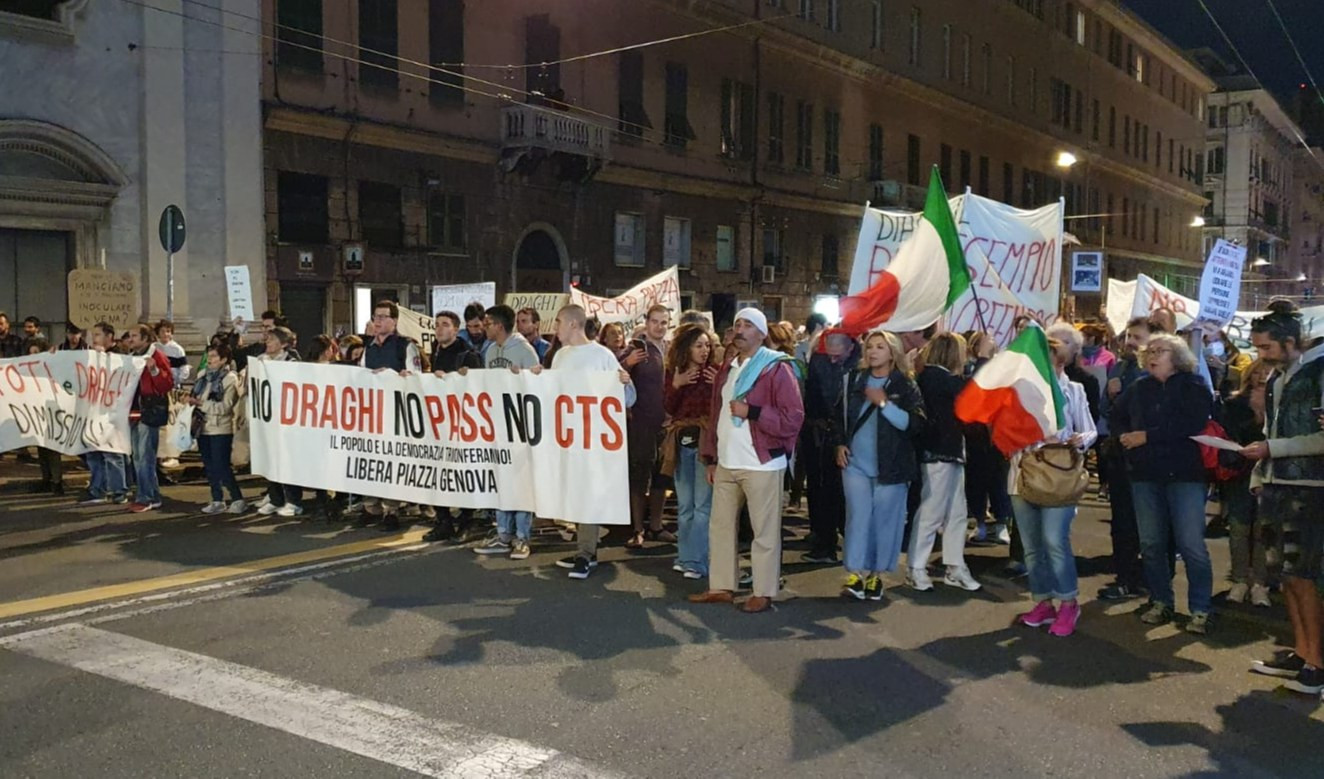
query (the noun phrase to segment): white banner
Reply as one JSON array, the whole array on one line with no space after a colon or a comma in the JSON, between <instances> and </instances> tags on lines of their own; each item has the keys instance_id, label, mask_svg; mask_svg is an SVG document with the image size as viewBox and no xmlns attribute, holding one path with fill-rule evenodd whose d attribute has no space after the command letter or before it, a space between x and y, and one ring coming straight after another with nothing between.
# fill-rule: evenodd
<instances>
[{"instance_id":1,"label":"white banner","mask_svg":"<svg viewBox=\"0 0 1324 779\"><path fill-rule=\"evenodd\" d=\"M224 266L230 315L231 319L239 318L247 322L253 322L256 318L254 311L251 284L248 266Z\"/></svg>"},{"instance_id":2,"label":"white banner","mask_svg":"<svg viewBox=\"0 0 1324 779\"><path fill-rule=\"evenodd\" d=\"M1245 248L1219 238L1208 256L1202 277L1199 296L1199 319L1220 328L1230 322L1237 313L1242 273L1247 252Z\"/></svg>"},{"instance_id":3,"label":"white banner","mask_svg":"<svg viewBox=\"0 0 1324 779\"><path fill-rule=\"evenodd\" d=\"M463 319L465 309L470 303L479 302L485 310L496 304L496 286L494 281L468 284L432 286L431 291L431 302L433 316L447 310L461 318L461 328L464 324Z\"/></svg>"},{"instance_id":4,"label":"white banner","mask_svg":"<svg viewBox=\"0 0 1324 779\"><path fill-rule=\"evenodd\" d=\"M539 375L498 370L476 370L439 379L431 375L400 376L327 365L250 361L247 398L253 471L277 482L436 506L532 511L540 517L598 524L629 523L626 415L622 386L615 372L544 371Z\"/></svg>"},{"instance_id":5,"label":"white banner","mask_svg":"<svg viewBox=\"0 0 1324 779\"><path fill-rule=\"evenodd\" d=\"M680 310L680 294L677 268L671 267L616 297L608 298L589 295L575 288L570 291L570 303L582 306L590 317L597 317L601 323L642 323L650 306L661 304L672 310L672 324L678 322Z\"/></svg>"},{"instance_id":6,"label":"white banner","mask_svg":"<svg viewBox=\"0 0 1324 779\"><path fill-rule=\"evenodd\" d=\"M1059 312L1062 268L1062 227L1063 207L1061 201L1033 210L1020 209L970 193L949 199L973 284L971 290L956 301L945 317L946 328L952 331L986 330L1003 346L1011 340L1013 319L1024 312L1050 324ZM911 236L920 213L889 211L866 208L853 266L849 291L852 295L867 289L892 259L901 244Z\"/></svg>"},{"instance_id":7,"label":"white banner","mask_svg":"<svg viewBox=\"0 0 1324 779\"><path fill-rule=\"evenodd\" d=\"M1123 283L1111 278L1108 283L1108 298L1105 311L1108 322L1116 333L1122 333L1130 318L1147 317L1157 310L1166 309L1174 313L1179 330L1187 328L1199 317L1200 307L1198 302L1173 291L1144 274L1139 274L1136 280ZM1234 339L1248 343L1250 337L1250 323L1267 312L1237 311L1222 328ZM1308 335L1317 335L1324 332L1324 305L1301 309L1303 332Z\"/></svg>"},{"instance_id":8,"label":"white banner","mask_svg":"<svg viewBox=\"0 0 1324 779\"><path fill-rule=\"evenodd\" d=\"M96 451L131 453L128 415L145 361L141 358L82 349L0 360L0 451L37 446L73 455Z\"/></svg>"},{"instance_id":9,"label":"white banner","mask_svg":"<svg viewBox=\"0 0 1324 779\"><path fill-rule=\"evenodd\" d=\"M400 335L414 340L419 345L420 355L425 359L430 358L436 340L435 331L435 318L426 314L413 311L400 307L399 312L399 318L397 322L397 331ZM462 316L462 311L458 313Z\"/></svg>"}]
</instances>

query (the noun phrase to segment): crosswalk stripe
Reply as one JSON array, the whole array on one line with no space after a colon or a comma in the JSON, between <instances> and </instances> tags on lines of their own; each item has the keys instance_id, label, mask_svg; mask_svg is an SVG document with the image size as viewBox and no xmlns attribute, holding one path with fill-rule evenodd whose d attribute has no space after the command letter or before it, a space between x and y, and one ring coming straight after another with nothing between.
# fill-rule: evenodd
<instances>
[{"instance_id":1,"label":"crosswalk stripe","mask_svg":"<svg viewBox=\"0 0 1324 779\"><path fill-rule=\"evenodd\" d=\"M70 624L0 638L0 648L125 683L424 775L452 779L483 779L620 776L545 747L482 732L464 725L431 719L407 710L340 691L305 683L218 659L79 624Z\"/></svg>"}]
</instances>

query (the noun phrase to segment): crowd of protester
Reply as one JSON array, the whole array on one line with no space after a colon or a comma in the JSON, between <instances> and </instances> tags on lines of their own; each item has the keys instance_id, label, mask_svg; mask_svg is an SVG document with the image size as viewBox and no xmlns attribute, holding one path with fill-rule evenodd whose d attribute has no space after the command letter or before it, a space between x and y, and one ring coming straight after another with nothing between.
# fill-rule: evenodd
<instances>
[{"instance_id":1,"label":"crowd of protester","mask_svg":"<svg viewBox=\"0 0 1324 779\"><path fill-rule=\"evenodd\" d=\"M1101 323L1015 321L1015 330L1042 326L1064 405L1060 430L1050 439L1008 456L996 449L988 427L958 419L956 402L967 382L1000 348L989 332L873 332L854 339L815 314L799 329L747 307L719 335L704 314L686 311L673 329L673 311L655 305L636 327L593 320L579 306L565 306L547 328L536 309L477 305L437 314L431 354L398 332L398 304L382 300L361 335L314 336L301 354L296 335L276 311L263 312L255 341L242 321L217 331L195 367L174 338L171 322L135 326L121 336L103 322L84 332L72 325L54 349L30 316L19 335L0 313L0 357L74 348L127 353L147 358L131 412L132 455L93 451L84 458L92 479L80 502L124 504L137 513L160 508L158 437L174 398L188 406L211 496L201 513L303 515L396 531L408 518L430 521L426 542L472 543L477 554L529 558L536 519L530 512L422 506L316 490L307 506L300 486L269 483L259 501L244 496L232 463L243 414L244 375L249 361L311 361L379 372L453 374L477 370L618 372L628 408L629 528L623 546L676 545L675 573L705 584L689 598L695 603L737 603L751 614L769 609L782 588L783 510L807 497L806 563L843 566L843 598L882 601L890 584L924 592L936 587L931 557L942 536L937 582L967 593L982 588L965 561L967 546L1008 546L1007 574L1024 578L1033 604L1017 621L1065 637L1075 632L1082 612L1071 529L1078 505L1040 499L1020 482L1026 459L1054 450L1086 455L1097 484L1094 497L1110 507L1113 581L1097 594L1104 601L1139 600L1138 621L1151 627L1175 620L1188 632L1206 635L1214 626L1214 576L1206 539L1210 504L1227 530L1232 561L1225 601L1267 608L1281 590L1292 621L1294 648L1255 665L1252 671L1285 678L1288 689L1318 695L1324 687L1320 594L1324 520L1309 508L1324 489L1324 345L1309 338L1293 305L1280 300L1251 324L1249 345L1195 325L1181 332L1169 310L1132 320L1120 334ZM577 580L591 577L606 528L579 525L575 553L556 562ZM41 451L42 490L62 494L61 457ZM1179 562L1187 583L1186 615L1178 618L1173 585ZM1220 451L1193 440L1203 433L1236 443ZM674 533L663 520L667 498L676 500ZM748 543L749 574L741 575L741 540Z\"/></svg>"}]
</instances>

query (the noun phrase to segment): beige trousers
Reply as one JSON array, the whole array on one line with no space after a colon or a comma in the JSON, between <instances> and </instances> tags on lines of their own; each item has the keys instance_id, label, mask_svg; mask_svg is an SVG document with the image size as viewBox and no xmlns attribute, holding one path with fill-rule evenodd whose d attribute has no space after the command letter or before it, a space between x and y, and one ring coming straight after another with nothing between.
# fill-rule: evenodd
<instances>
[{"instance_id":1,"label":"beige trousers","mask_svg":"<svg viewBox=\"0 0 1324 779\"><path fill-rule=\"evenodd\" d=\"M715 470L710 525L710 589L736 591L738 582L738 535L740 510L743 505L748 505L754 537L751 546L751 558L753 577L753 596L774 597L778 594L782 548L781 521L783 470L763 471L728 469L719 465Z\"/></svg>"}]
</instances>

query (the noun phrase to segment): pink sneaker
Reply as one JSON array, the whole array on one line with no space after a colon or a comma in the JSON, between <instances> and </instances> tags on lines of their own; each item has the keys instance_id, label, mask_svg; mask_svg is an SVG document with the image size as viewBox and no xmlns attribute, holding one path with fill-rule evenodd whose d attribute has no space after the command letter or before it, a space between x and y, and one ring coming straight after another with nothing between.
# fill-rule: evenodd
<instances>
[{"instance_id":1,"label":"pink sneaker","mask_svg":"<svg viewBox=\"0 0 1324 779\"><path fill-rule=\"evenodd\" d=\"M1061 637L1065 637L1074 633L1080 614L1080 609L1076 601L1070 601L1062 605L1058 612L1057 616L1049 630L1050 635Z\"/></svg>"},{"instance_id":2,"label":"pink sneaker","mask_svg":"<svg viewBox=\"0 0 1324 779\"><path fill-rule=\"evenodd\" d=\"M1051 602L1046 600L1037 604L1032 610L1017 617L1017 621L1024 625L1032 627L1038 627L1052 623L1056 619L1057 613Z\"/></svg>"}]
</instances>

